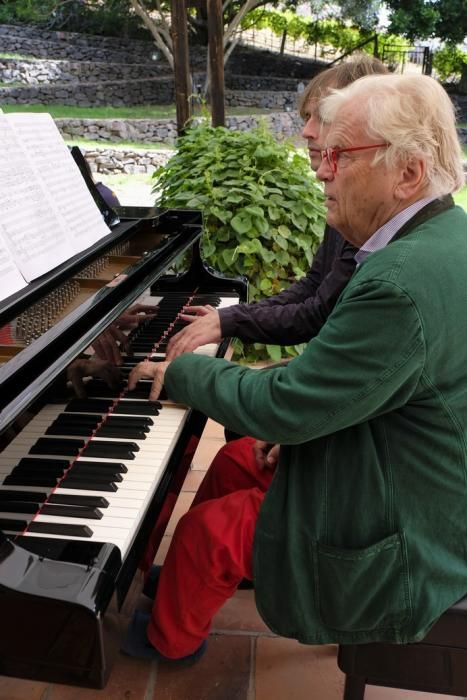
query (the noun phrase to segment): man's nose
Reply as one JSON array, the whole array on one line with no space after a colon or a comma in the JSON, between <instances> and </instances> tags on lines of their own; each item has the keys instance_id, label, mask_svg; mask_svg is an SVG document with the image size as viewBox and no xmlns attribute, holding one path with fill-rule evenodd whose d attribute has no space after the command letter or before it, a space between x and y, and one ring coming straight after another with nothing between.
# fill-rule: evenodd
<instances>
[{"instance_id":1,"label":"man's nose","mask_svg":"<svg viewBox=\"0 0 467 700\"><path fill-rule=\"evenodd\" d=\"M316 172L316 176L319 180L324 181L329 181L334 179L334 174L329 164L328 159L325 155L321 154L321 161L319 166Z\"/></svg>"}]
</instances>

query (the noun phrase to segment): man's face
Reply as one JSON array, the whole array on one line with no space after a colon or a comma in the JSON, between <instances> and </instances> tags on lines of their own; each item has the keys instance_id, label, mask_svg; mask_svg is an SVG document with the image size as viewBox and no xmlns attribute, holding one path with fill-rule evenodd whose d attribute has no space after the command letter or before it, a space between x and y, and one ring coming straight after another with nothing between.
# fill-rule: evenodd
<instances>
[{"instance_id":1,"label":"man's face","mask_svg":"<svg viewBox=\"0 0 467 700\"><path fill-rule=\"evenodd\" d=\"M317 177L324 182L325 202L327 209L327 223L338 231L355 246L360 247L379 228L397 213L399 201L393 193L400 174L398 167L389 171L384 162L372 165L377 149L369 149L341 154L337 156L337 170L334 174L326 158L322 160L317 172ZM326 146L337 148L372 145L381 142L368 136L366 132L365 110L360 105L354 106L350 104L341 109L326 134Z\"/></svg>"},{"instance_id":2,"label":"man's face","mask_svg":"<svg viewBox=\"0 0 467 700\"><path fill-rule=\"evenodd\" d=\"M306 114L307 120L302 131L302 137L307 140L309 158L312 170L316 172L320 164L321 160L320 152L321 148L321 123L318 114L318 102L314 99L310 99L306 106Z\"/></svg>"}]
</instances>

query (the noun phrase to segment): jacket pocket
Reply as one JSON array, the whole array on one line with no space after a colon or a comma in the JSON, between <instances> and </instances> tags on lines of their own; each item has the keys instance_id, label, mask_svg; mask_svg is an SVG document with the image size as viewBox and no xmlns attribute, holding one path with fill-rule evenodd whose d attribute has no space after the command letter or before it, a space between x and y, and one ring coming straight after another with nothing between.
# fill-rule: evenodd
<instances>
[{"instance_id":1,"label":"jacket pocket","mask_svg":"<svg viewBox=\"0 0 467 700\"><path fill-rule=\"evenodd\" d=\"M408 567L404 534L396 533L366 548L360 549L342 549L329 546L315 542L314 547L316 596L321 618L326 625L332 629L353 632L392 628L398 628L410 618L411 612Z\"/></svg>"}]
</instances>

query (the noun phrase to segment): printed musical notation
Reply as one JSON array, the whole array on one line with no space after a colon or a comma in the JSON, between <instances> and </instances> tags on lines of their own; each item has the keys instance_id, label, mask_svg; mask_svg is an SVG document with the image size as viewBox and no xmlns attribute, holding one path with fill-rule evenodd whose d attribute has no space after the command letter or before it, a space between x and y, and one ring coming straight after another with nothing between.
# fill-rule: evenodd
<instances>
[{"instance_id":1,"label":"printed musical notation","mask_svg":"<svg viewBox=\"0 0 467 700\"><path fill-rule=\"evenodd\" d=\"M0 301L29 282L46 273L74 255L84 250L108 233L108 229L78 170L72 157L50 115L38 113L34 114L0 114L0 200L2 204L0 222L0 271L8 275L11 282L0 290Z\"/></svg>"}]
</instances>

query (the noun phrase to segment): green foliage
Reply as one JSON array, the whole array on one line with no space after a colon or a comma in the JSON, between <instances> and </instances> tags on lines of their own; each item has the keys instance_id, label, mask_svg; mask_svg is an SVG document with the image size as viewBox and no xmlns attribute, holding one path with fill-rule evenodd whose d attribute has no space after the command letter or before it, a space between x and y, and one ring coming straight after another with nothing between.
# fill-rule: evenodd
<instances>
[{"instance_id":1,"label":"green foliage","mask_svg":"<svg viewBox=\"0 0 467 700\"><path fill-rule=\"evenodd\" d=\"M462 43L467 33L467 14L465 10L465 0L431 0L427 2L423 0L387 0L388 7L391 12L390 19L390 31L406 36L411 40L437 37L451 43Z\"/></svg>"},{"instance_id":2,"label":"green foliage","mask_svg":"<svg viewBox=\"0 0 467 700\"><path fill-rule=\"evenodd\" d=\"M343 53L352 49L374 36L374 32L363 27L351 26L341 18L328 18L317 21L303 17L299 17L289 11L285 12L266 10L262 8L257 8L247 14L242 24L245 29L253 26L259 29L268 29L280 37L287 30L287 36L293 39L303 39L310 44L319 44L321 58L326 58L338 51ZM393 34L378 34L378 50L381 55L389 44L394 52L409 46L408 40ZM374 45L372 41L361 48L372 55L374 49Z\"/></svg>"},{"instance_id":3,"label":"green foliage","mask_svg":"<svg viewBox=\"0 0 467 700\"><path fill-rule=\"evenodd\" d=\"M165 207L202 209L204 217L203 255L211 266L229 276L245 275L248 279L250 300L258 300L278 293L308 270L324 227L323 194L310 169L308 160L289 143L278 144L264 125L247 132L231 131L223 127L211 128L205 119L194 125L177 142L177 152L168 163L154 173L154 191L159 193L158 204ZM297 348L278 349L257 345L245 347L239 342L236 351L247 361L297 354Z\"/></svg>"},{"instance_id":4,"label":"green foliage","mask_svg":"<svg viewBox=\"0 0 467 700\"><path fill-rule=\"evenodd\" d=\"M467 64L467 54L457 47L452 45L446 45L446 46L436 51L433 57L433 66L441 80L460 79L463 69Z\"/></svg>"},{"instance_id":5,"label":"green foliage","mask_svg":"<svg viewBox=\"0 0 467 700\"><path fill-rule=\"evenodd\" d=\"M23 24L34 24L50 30L60 30L101 35L149 38L147 30L141 28L139 20L131 13L128 0L74 0L9 0L0 0L0 23Z\"/></svg>"},{"instance_id":6,"label":"green foliage","mask_svg":"<svg viewBox=\"0 0 467 700\"><path fill-rule=\"evenodd\" d=\"M0 23L23 23L40 24L44 22L50 14L55 10L56 4L56 0L43 0L39 3L35 0L4 0L0 5Z\"/></svg>"}]
</instances>

